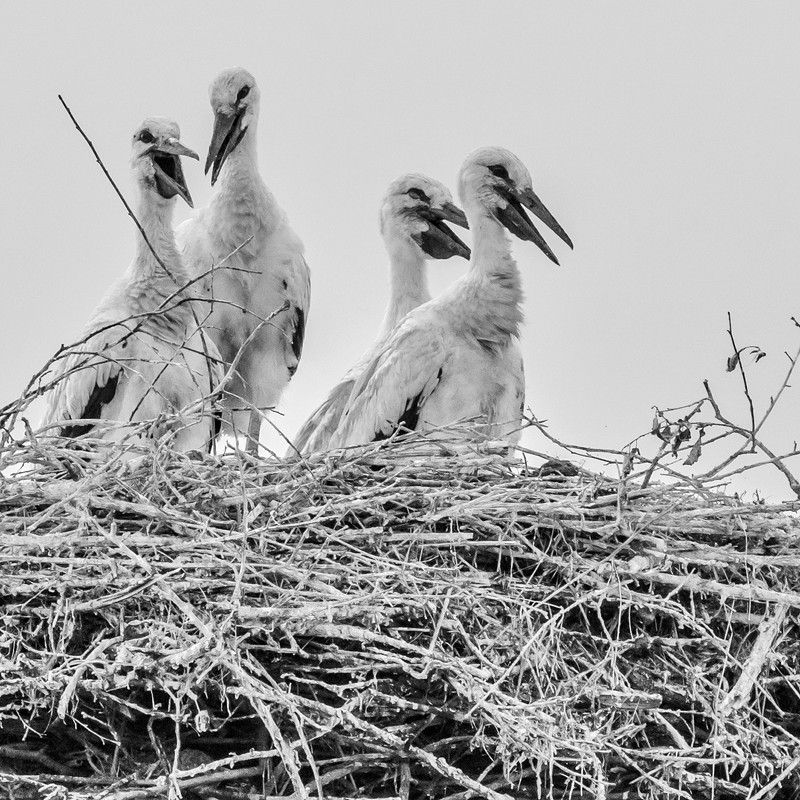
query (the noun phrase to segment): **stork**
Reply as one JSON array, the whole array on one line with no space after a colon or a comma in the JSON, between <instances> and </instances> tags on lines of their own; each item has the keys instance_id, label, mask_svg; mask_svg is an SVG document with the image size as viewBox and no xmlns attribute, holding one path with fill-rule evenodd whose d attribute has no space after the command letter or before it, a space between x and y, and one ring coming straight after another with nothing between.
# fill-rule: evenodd
<instances>
[{"instance_id":1,"label":"stork","mask_svg":"<svg viewBox=\"0 0 800 800\"><path fill-rule=\"evenodd\" d=\"M104 440L120 441L130 436L133 427L150 420L147 437L174 432L174 447L182 451L208 447L218 427L210 398L224 374L217 349L199 329L191 295L185 289L189 279L178 252L171 222L177 196L192 205L179 156L200 157L181 143L177 123L158 117L145 119L133 134L131 166L138 194L137 218L145 235L137 234L135 257L122 277L111 287L89 319L82 340L56 362L54 379L42 425L57 429L63 437L76 437L91 431Z\"/></svg>"},{"instance_id":2,"label":"stork","mask_svg":"<svg viewBox=\"0 0 800 800\"><path fill-rule=\"evenodd\" d=\"M470 153L459 172L459 195L473 235L473 249L468 273L438 297L412 310L370 361L352 391L340 425L330 440L331 447L359 445L391 436L397 430L431 430L464 420L477 420L479 434L504 439L514 444L519 440L525 390L523 364L518 339L523 316L521 305L523 297L518 266L512 256L507 230L522 240L532 241L557 265L556 257L525 212L525 206L572 248L571 240L533 191L530 175L523 163L507 149L485 146Z\"/></svg>"},{"instance_id":3,"label":"stork","mask_svg":"<svg viewBox=\"0 0 800 800\"><path fill-rule=\"evenodd\" d=\"M226 428L235 434L246 431L248 451L257 451L263 412L275 406L297 368L302 352L310 295L310 273L304 257L303 245L259 173L256 147L260 92L253 75L242 68L223 70L211 83L209 93L215 121L205 169L216 189L208 205L178 228L177 239L189 269L195 276L204 276L203 293L208 303L204 325L227 365L235 364L235 371L227 385L224 398ZM288 307L265 322L286 303Z\"/></svg>"},{"instance_id":4,"label":"stork","mask_svg":"<svg viewBox=\"0 0 800 800\"><path fill-rule=\"evenodd\" d=\"M467 228L467 221L463 212L454 205L450 192L444 185L423 175L410 173L400 177L391 183L383 199L380 216L380 230L390 259L390 293L386 312L376 341L360 360L348 371L304 424L297 435L292 452L314 452L327 449L330 438L337 427L353 387L363 371L380 350L395 328L408 312L431 299L425 268L427 258L446 259L456 255L469 258L470 250L444 222L448 221Z\"/></svg>"}]
</instances>

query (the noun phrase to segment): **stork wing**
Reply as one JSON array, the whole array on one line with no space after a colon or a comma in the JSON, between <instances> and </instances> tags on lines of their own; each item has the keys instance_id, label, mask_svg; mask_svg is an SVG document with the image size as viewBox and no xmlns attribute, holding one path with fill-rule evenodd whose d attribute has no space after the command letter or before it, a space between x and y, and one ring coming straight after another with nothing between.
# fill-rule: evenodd
<instances>
[{"instance_id":1,"label":"stork wing","mask_svg":"<svg viewBox=\"0 0 800 800\"><path fill-rule=\"evenodd\" d=\"M363 444L389 437L400 427L415 431L423 405L435 390L441 378L446 358L446 351L443 338L438 328L416 324L417 320L407 319L372 360L353 389L339 427L331 438L331 448Z\"/></svg>"},{"instance_id":2,"label":"stork wing","mask_svg":"<svg viewBox=\"0 0 800 800\"><path fill-rule=\"evenodd\" d=\"M101 419L105 406L112 402L117 392L123 368L110 351L100 350L98 341L91 340L65 357L55 371L56 384L49 394L47 407L41 426L53 425L70 420L82 420ZM89 431L93 425L88 424L62 425L60 432L62 436L77 437Z\"/></svg>"},{"instance_id":3,"label":"stork wing","mask_svg":"<svg viewBox=\"0 0 800 800\"><path fill-rule=\"evenodd\" d=\"M294 445L289 454L293 454L295 450L304 453L316 452L328 449L331 437L338 426L355 383L355 378L344 378L332 389L325 400L311 415L302 426L294 441Z\"/></svg>"},{"instance_id":4,"label":"stork wing","mask_svg":"<svg viewBox=\"0 0 800 800\"><path fill-rule=\"evenodd\" d=\"M292 318L291 347L295 362L290 371L293 376L301 357L304 343L307 316L310 305L310 270L302 253L297 253L289 266L289 276L286 281L286 297L291 304L289 312Z\"/></svg>"}]
</instances>

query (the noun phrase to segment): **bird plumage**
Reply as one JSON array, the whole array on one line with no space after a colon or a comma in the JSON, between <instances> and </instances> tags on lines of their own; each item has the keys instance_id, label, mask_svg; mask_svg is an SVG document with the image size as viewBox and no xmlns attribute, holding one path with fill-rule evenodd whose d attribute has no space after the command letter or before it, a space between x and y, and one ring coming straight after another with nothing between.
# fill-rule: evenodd
<instances>
[{"instance_id":1,"label":"bird plumage","mask_svg":"<svg viewBox=\"0 0 800 800\"><path fill-rule=\"evenodd\" d=\"M529 173L520 160L506 149L491 147L476 150L468 156L459 173L459 195L472 231L473 249L469 271L441 295L411 311L374 356L352 390L342 421L329 442L332 447L359 445L389 436L401 427L417 430L432 430L464 420L476 420L480 434L506 439L514 444L519 438L525 388L523 361L518 343L523 297L518 267L512 256L506 230L535 243L555 262L555 256L524 211L526 206L571 246L569 238L533 192Z\"/></svg>"},{"instance_id":2,"label":"bird plumage","mask_svg":"<svg viewBox=\"0 0 800 800\"><path fill-rule=\"evenodd\" d=\"M257 446L262 412L276 405L294 373L301 358L310 299L310 273L304 257L303 245L258 171L256 139L260 94L253 75L239 67L222 71L210 85L210 101L216 118L206 165L216 189L208 205L177 229L177 238L189 270L195 276L203 276L202 291L207 304L204 325L226 364L237 365L224 395L226 427L236 433L248 433L248 448ZM289 307L269 319L285 302Z\"/></svg>"},{"instance_id":3,"label":"bird plumage","mask_svg":"<svg viewBox=\"0 0 800 800\"><path fill-rule=\"evenodd\" d=\"M326 449L332 435L338 426L353 387L358 379L408 312L431 299L425 267L428 258L448 258L454 254L469 258L469 250L447 226L445 219L466 227L466 219L461 211L454 206L451 194L444 185L423 175L411 173L400 177L391 183L381 204L380 229L390 260L390 293L385 315L375 343L332 389L326 398L303 425L296 437L291 452L313 452Z\"/></svg>"},{"instance_id":4,"label":"bird plumage","mask_svg":"<svg viewBox=\"0 0 800 800\"><path fill-rule=\"evenodd\" d=\"M179 142L179 128L173 121L150 117L137 128L133 138L132 168L138 194L137 218L150 245L138 231L135 257L122 277L113 284L89 319L80 342L70 348L54 363L54 381L42 425L52 426L65 436L77 436L92 430L100 438L117 442L129 436L133 427L150 421L147 435L154 437L172 431L176 450L204 449L213 438L215 425L211 396L223 377L222 364L214 344L200 331L191 292L184 288L189 280L178 252L172 227L175 199L179 194L191 205L180 162L180 155L198 156Z\"/></svg>"}]
</instances>

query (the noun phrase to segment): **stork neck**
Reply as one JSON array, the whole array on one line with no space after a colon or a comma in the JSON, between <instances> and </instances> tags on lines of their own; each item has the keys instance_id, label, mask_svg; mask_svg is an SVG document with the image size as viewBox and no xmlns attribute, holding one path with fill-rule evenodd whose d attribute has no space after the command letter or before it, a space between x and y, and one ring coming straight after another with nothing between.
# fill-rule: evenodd
<instances>
[{"instance_id":1,"label":"stork neck","mask_svg":"<svg viewBox=\"0 0 800 800\"><path fill-rule=\"evenodd\" d=\"M151 280L155 278L162 280L175 287L175 281L180 286L186 282L187 276L178 253L172 223L175 198L167 200L159 196L154 198L152 191L146 193L140 201L137 211L137 218L147 238L147 242L138 230L136 234L136 254L130 269L136 279L144 278ZM169 274L165 274L164 267L168 270ZM159 256L157 260L153 251Z\"/></svg>"},{"instance_id":2,"label":"stork neck","mask_svg":"<svg viewBox=\"0 0 800 800\"><path fill-rule=\"evenodd\" d=\"M408 312L431 299L425 266L426 261L419 248L413 242L397 237L386 242L390 258L390 287L389 300L381 328L380 336L388 335L405 316Z\"/></svg>"},{"instance_id":3,"label":"stork neck","mask_svg":"<svg viewBox=\"0 0 800 800\"><path fill-rule=\"evenodd\" d=\"M220 173L219 179L220 191L228 184L239 186L243 183L262 182L258 171L257 142L257 122L253 118L248 125L245 134L233 150L227 157Z\"/></svg>"},{"instance_id":4,"label":"stork neck","mask_svg":"<svg viewBox=\"0 0 800 800\"><path fill-rule=\"evenodd\" d=\"M508 234L502 224L486 211L482 210L481 214L470 217L470 227L473 233L473 254L470 269L472 273L489 278L496 276L518 274L517 266L511 254L511 248Z\"/></svg>"},{"instance_id":5,"label":"stork neck","mask_svg":"<svg viewBox=\"0 0 800 800\"><path fill-rule=\"evenodd\" d=\"M459 291L466 300L474 304L473 324L483 338L505 343L510 336L519 336L519 329L523 318L522 307L523 294L518 266L511 253L511 247L508 235L503 227L488 211L481 209L481 213L468 215L473 237L473 250L469 273Z\"/></svg>"},{"instance_id":6,"label":"stork neck","mask_svg":"<svg viewBox=\"0 0 800 800\"><path fill-rule=\"evenodd\" d=\"M246 134L226 160L220 173L216 191L211 202L217 222L225 227L217 232L232 247L238 246L250 236L258 237L259 231L268 236L286 221L284 213L267 187L259 171L256 147L256 123L252 120ZM244 250L254 250L254 244Z\"/></svg>"}]
</instances>

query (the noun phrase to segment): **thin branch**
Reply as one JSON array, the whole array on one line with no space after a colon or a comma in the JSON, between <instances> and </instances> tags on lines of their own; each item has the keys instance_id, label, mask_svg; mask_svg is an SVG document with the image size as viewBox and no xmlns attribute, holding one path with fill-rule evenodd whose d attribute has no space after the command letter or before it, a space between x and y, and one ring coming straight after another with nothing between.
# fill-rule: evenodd
<instances>
[{"instance_id":1,"label":"thin branch","mask_svg":"<svg viewBox=\"0 0 800 800\"><path fill-rule=\"evenodd\" d=\"M173 281L177 286L177 281L166 266L158 254L149 240L141 224L128 203L104 164L93 144L78 122L61 95L59 93L58 98L77 130L86 142L95 157L96 162L98 163L117 195L123 204L128 214L134 222L140 233L155 259L164 271Z\"/></svg>"},{"instance_id":2,"label":"thin branch","mask_svg":"<svg viewBox=\"0 0 800 800\"><path fill-rule=\"evenodd\" d=\"M705 379L704 384L709 399L717 419L728 427L731 431L745 438L752 443L754 450L748 451L746 444L739 448L716 466L697 478L701 480L715 477L728 466L745 452L755 452L755 448L760 449L771 461L774 465L786 478L790 487L797 497L800 498L800 483L777 455L760 440L756 439L753 431L748 431L736 425L724 416L710 388L709 382Z\"/></svg>"},{"instance_id":3,"label":"thin branch","mask_svg":"<svg viewBox=\"0 0 800 800\"><path fill-rule=\"evenodd\" d=\"M755 448L755 442L756 428L754 406L752 398L750 394L745 370L741 358L737 358L737 364L742 378L745 396L748 402L751 421L751 427L752 435L751 439L753 451ZM728 323L728 327L727 331L730 338L735 353L739 352L732 330L732 322L731 313L727 311Z\"/></svg>"}]
</instances>

